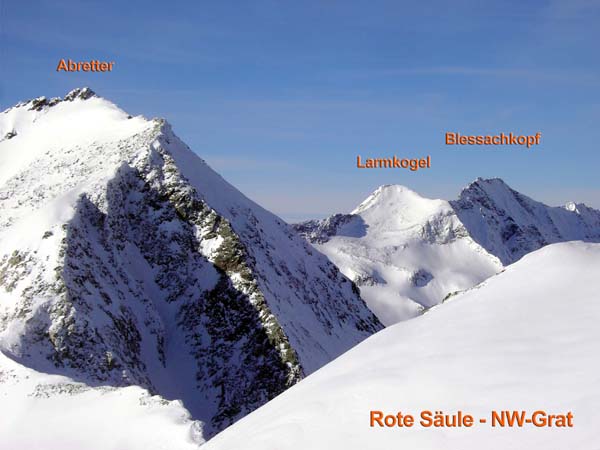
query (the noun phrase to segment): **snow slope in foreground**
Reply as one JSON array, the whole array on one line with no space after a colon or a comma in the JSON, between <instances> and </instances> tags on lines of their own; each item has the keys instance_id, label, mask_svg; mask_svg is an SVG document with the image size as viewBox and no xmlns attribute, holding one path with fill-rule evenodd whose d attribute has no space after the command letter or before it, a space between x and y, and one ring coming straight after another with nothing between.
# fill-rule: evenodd
<instances>
[{"instance_id":1,"label":"snow slope in foreground","mask_svg":"<svg viewBox=\"0 0 600 450\"><path fill-rule=\"evenodd\" d=\"M548 246L526 256L483 284L455 297L420 317L386 328L206 443L206 450L259 449L389 449L393 448L449 450L488 449L598 449L600 414L600 326L600 245L572 242ZM459 410L488 419L488 425L477 424L472 428L400 428L378 429L369 427L369 410L380 410L393 414L400 411L417 415L423 410L442 410L448 414ZM552 413L573 412L574 428L492 428L489 424L491 410L526 410L532 412L539 409Z\"/></svg>"},{"instance_id":2,"label":"snow slope in foreground","mask_svg":"<svg viewBox=\"0 0 600 450\"><path fill-rule=\"evenodd\" d=\"M0 419L0 450L26 449L31 450L106 450L110 449L137 450L197 449L203 441L201 423L191 420L189 414L179 401L168 401L158 396L150 396L146 390L136 386L117 388L107 386L94 388L62 376L44 374L24 367L0 353L0 401L3 413Z\"/></svg>"}]
</instances>

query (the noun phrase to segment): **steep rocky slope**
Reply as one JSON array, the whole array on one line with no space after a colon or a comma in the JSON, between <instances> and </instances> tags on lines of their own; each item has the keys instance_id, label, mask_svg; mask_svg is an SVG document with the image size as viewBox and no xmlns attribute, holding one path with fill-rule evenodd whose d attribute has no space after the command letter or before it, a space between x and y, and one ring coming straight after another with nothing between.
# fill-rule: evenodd
<instances>
[{"instance_id":1,"label":"steep rocky slope","mask_svg":"<svg viewBox=\"0 0 600 450\"><path fill-rule=\"evenodd\" d=\"M600 287L600 244L571 242L551 245L527 255L502 273L434 308L422 316L390 327L370 338L269 403L206 443L206 450L267 450L392 449L449 450L562 449L594 450L598 448L598 424L600 420L599 346L600 340L600 303L597 298ZM548 419L548 415L573 415L572 427L538 426L528 422L492 426L492 411L522 414L530 421L534 412L543 411L536 420ZM473 427L437 427L420 425L422 410L453 416L460 412L474 416ZM400 412L415 417L413 426L370 427L370 411L381 411L386 415L396 416Z\"/></svg>"},{"instance_id":2,"label":"steep rocky slope","mask_svg":"<svg viewBox=\"0 0 600 450\"><path fill-rule=\"evenodd\" d=\"M501 179L483 179L479 178L464 189L457 200L451 202L452 207L473 238L489 252L495 255L505 264L511 264L530 252L552 243L576 240L591 242L600 242L600 212L584 205L571 202L562 207L551 207L536 201L512 189Z\"/></svg>"},{"instance_id":3,"label":"steep rocky slope","mask_svg":"<svg viewBox=\"0 0 600 450\"><path fill-rule=\"evenodd\" d=\"M59 374L91 386L138 386L169 399L181 399L194 418L203 422L204 437L225 428L382 327L360 298L355 286L281 220L252 202L221 178L177 138L166 121L132 117L88 89L76 89L62 99L37 98L0 113L0 351L15 361L40 372Z\"/></svg>"}]
</instances>

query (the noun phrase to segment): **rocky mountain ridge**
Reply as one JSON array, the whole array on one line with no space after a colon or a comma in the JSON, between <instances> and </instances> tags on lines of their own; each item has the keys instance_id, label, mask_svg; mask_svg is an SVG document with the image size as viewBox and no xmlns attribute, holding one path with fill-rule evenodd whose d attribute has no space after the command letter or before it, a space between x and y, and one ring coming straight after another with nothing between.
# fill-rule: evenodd
<instances>
[{"instance_id":1,"label":"rocky mountain ridge","mask_svg":"<svg viewBox=\"0 0 600 450\"><path fill-rule=\"evenodd\" d=\"M530 198L514 190L499 178L487 179L479 178L461 191L458 199L450 202L454 210L473 238L488 251L496 256L505 264L511 264L527 254L548 244L576 240L591 242L600 242L600 212L581 203L570 202L563 206L551 207Z\"/></svg>"},{"instance_id":2,"label":"rocky mountain ridge","mask_svg":"<svg viewBox=\"0 0 600 450\"><path fill-rule=\"evenodd\" d=\"M313 220L293 225L295 229L336 264L340 270L359 285L361 293L371 308L386 325L412 317L443 301L448 295L474 286L529 253L551 243L575 240L600 243L600 212L584 205L571 203L563 207L549 207L513 190L500 179L478 179L462 190L458 200L450 201L426 199L405 187L397 185L386 185L378 188L350 214L336 214L322 220Z\"/></svg>"},{"instance_id":3,"label":"rocky mountain ridge","mask_svg":"<svg viewBox=\"0 0 600 450\"><path fill-rule=\"evenodd\" d=\"M313 249L284 222L248 199L219 176L177 138L165 120L132 117L86 88L72 91L62 100L38 98L0 113L0 136L13 135L0 142L0 351L14 361L41 372L62 375L90 386L138 386L171 400L181 400L194 419L201 421L204 439L234 422L382 327L365 305L353 283L322 255Z\"/></svg>"}]
</instances>

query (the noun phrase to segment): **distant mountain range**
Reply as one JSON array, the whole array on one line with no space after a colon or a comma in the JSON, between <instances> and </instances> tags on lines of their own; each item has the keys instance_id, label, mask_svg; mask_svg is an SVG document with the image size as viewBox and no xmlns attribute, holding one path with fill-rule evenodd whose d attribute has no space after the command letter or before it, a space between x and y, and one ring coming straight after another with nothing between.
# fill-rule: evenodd
<instances>
[{"instance_id":1,"label":"distant mountain range","mask_svg":"<svg viewBox=\"0 0 600 450\"><path fill-rule=\"evenodd\" d=\"M574 240L600 243L600 212L581 204L570 203L563 207L549 207L513 190L500 179L483 179L479 178L464 189L456 201L433 200L424 198L404 186L390 185L380 187L354 210L349 214L336 214L325 219L308 221L294 225L297 231L335 263L343 273L360 286L362 296L383 323L387 325L416 316L457 292L474 286L530 252L552 243Z\"/></svg>"},{"instance_id":2,"label":"distant mountain range","mask_svg":"<svg viewBox=\"0 0 600 450\"><path fill-rule=\"evenodd\" d=\"M443 378L445 367L468 367L469 347L461 361L451 352L437 352L434 342L444 347L448 335L465 345L471 322L478 322L472 339L486 341L491 314L500 314L504 293L511 312L520 305L515 292L536 297L528 313L543 305L544 292L525 289L528 278L556 275L556 292L547 311L569 314L557 299L578 270L583 274L572 321L584 313L598 246L578 243L559 245L518 260L545 245L570 240L600 242L600 212L578 203L552 209L509 188L501 179L475 180L456 201L430 200L402 186L382 186L350 213L291 225L252 202L215 172L174 134L166 120L133 117L87 88L71 90L64 98L35 98L0 113L0 413L0 448L192 449L286 391L306 393L306 402L298 402L297 394L283 395L272 406L292 398L281 410L289 414L277 433L231 435L232 448L245 448L246 436L251 448L267 441L272 448L295 448L295 442L306 442L304 411L341 417L361 399L386 398L385 385L402 386L412 366L416 379ZM404 332L401 324L377 334L384 326L418 316L445 302L458 306L436 319L418 318ZM261 430L278 421L279 410L269 405L244 422ZM354 423L343 445L349 448L371 448ZM497 326L529 339L510 314ZM345 397L328 396L327 389L292 388L311 373L304 386L322 383ZM571 265L564 273L535 271L536 263L559 267L562 260ZM348 366L320 369L341 355ZM512 352L514 345L490 346L491 351ZM287 442L272 444L281 429ZM477 299L490 302L489 315ZM374 334L359 350L349 350ZM408 382L416 396L424 393ZM568 332L556 342L568 342ZM422 359L440 362L428 366Z\"/></svg>"}]
</instances>

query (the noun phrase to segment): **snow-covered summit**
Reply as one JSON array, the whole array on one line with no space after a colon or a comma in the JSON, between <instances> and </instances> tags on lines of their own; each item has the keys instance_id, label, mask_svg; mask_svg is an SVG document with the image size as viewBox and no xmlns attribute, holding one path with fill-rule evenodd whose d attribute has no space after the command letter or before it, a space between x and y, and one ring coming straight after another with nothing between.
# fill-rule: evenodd
<instances>
[{"instance_id":1,"label":"snow-covered summit","mask_svg":"<svg viewBox=\"0 0 600 450\"><path fill-rule=\"evenodd\" d=\"M459 197L459 201L468 202L481 202L483 207L488 207L491 202L495 203L501 207L511 207L516 198L521 195L512 189L500 178L492 178L486 179L479 177L461 190Z\"/></svg>"},{"instance_id":2,"label":"snow-covered summit","mask_svg":"<svg viewBox=\"0 0 600 450\"><path fill-rule=\"evenodd\" d=\"M70 102L78 99L85 100L93 97L97 97L96 93L88 87L84 87L82 88L76 88L67 93L64 97L65 98L55 97L49 99L44 96L39 97L29 100L20 102L16 105L5 110L1 114L7 114L12 110L18 109L32 111L40 111L64 102Z\"/></svg>"},{"instance_id":3,"label":"snow-covered summit","mask_svg":"<svg viewBox=\"0 0 600 450\"><path fill-rule=\"evenodd\" d=\"M172 400L180 399L195 419L202 420L204 437L226 427L382 327L353 286L326 257L315 251L282 220L254 203L219 176L175 135L165 120L134 117L85 88L72 91L62 100L36 100L22 103L0 114L0 135L12 134L0 142L0 351L18 363L42 373L59 373L79 383L114 387L136 385Z\"/></svg>"},{"instance_id":4,"label":"snow-covered summit","mask_svg":"<svg viewBox=\"0 0 600 450\"><path fill-rule=\"evenodd\" d=\"M387 184L379 187L354 209L350 214L357 214L371 208L376 208L387 205L393 206L399 201L410 201L410 198L418 199L422 198L421 196L406 186L400 185Z\"/></svg>"},{"instance_id":5,"label":"snow-covered summit","mask_svg":"<svg viewBox=\"0 0 600 450\"><path fill-rule=\"evenodd\" d=\"M372 226L379 226L388 228L395 227L399 229L405 229L414 226L420 226L432 216L448 214L452 211L448 203L442 200L434 200L425 198L405 186L397 185L384 185L377 189L354 210L350 213L360 215Z\"/></svg>"},{"instance_id":6,"label":"snow-covered summit","mask_svg":"<svg viewBox=\"0 0 600 450\"><path fill-rule=\"evenodd\" d=\"M478 177L470 183L460 191L466 193L474 189L481 189L489 193L490 196L494 192L509 191L513 190L510 187L502 178L496 177L489 178Z\"/></svg>"},{"instance_id":7,"label":"snow-covered summit","mask_svg":"<svg viewBox=\"0 0 600 450\"><path fill-rule=\"evenodd\" d=\"M382 322L387 325L410 318L439 303L449 294L472 286L503 269L500 261L472 240L447 200L428 199L401 185L386 185L378 188L349 215L335 215L321 221L310 221L296 225L296 229L334 262L346 276L353 279L359 286L363 297Z\"/></svg>"}]
</instances>

